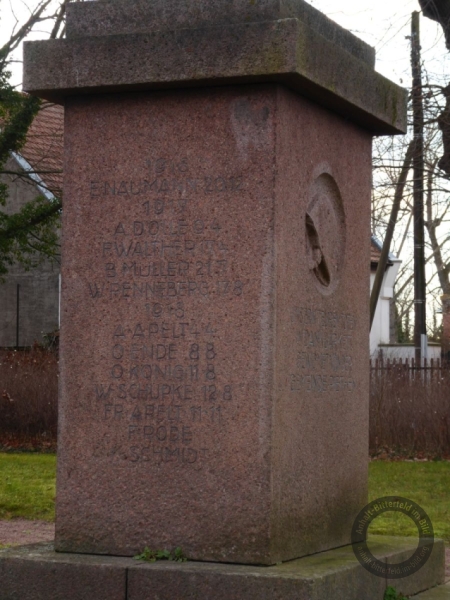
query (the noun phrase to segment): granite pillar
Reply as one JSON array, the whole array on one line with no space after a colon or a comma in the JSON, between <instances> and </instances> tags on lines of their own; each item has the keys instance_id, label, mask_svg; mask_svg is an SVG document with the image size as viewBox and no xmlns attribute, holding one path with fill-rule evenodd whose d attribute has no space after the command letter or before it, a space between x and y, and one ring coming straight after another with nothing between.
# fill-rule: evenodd
<instances>
[{"instance_id":1,"label":"granite pillar","mask_svg":"<svg viewBox=\"0 0 450 600\"><path fill-rule=\"evenodd\" d=\"M61 370L56 542L57 551L131 556L147 546L157 549L180 547L193 560L269 565L349 544L352 521L367 500L368 404L368 313L370 222L371 136L402 131L405 126L405 93L373 71L373 54L368 47L302 2L262 1L249 10L246 2L217 2L217 13L187 2L179 3L180 24L161 5L120 0L68 6L68 39L26 44L24 85L29 92L66 104L61 325Z\"/></svg>"}]
</instances>

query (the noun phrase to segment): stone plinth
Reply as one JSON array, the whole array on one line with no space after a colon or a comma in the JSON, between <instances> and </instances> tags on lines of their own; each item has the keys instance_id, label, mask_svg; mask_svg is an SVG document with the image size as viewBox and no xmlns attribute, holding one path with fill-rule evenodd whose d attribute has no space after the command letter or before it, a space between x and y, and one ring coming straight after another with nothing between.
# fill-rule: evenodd
<instances>
[{"instance_id":1,"label":"stone plinth","mask_svg":"<svg viewBox=\"0 0 450 600\"><path fill-rule=\"evenodd\" d=\"M133 566L134 560L115 557L104 557L84 555L71 555L55 552L52 544L39 544L0 550L0 600L127 600L127 569Z\"/></svg>"},{"instance_id":2,"label":"stone plinth","mask_svg":"<svg viewBox=\"0 0 450 600\"><path fill-rule=\"evenodd\" d=\"M345 547L271 567L232 565L193 562L179 563L160 562L148 564L123 558L55 553L50 545L40 545L0 551L0 575L2 586L0 594L1 599L40 600L168 600L192 600L198 598L221 600L330 600L382 600L388 584L409 596L444 582L444 542L437 539L426 567L405 578L392 581L368 573L357 561L350 546ZM390 564L401 562L406 554L411 555L416 547L415 539L373 536L370 542L371 550L378 559Z\"/></svg>"},{"instance_id":3,"label":"stone plinth","mask_svg":"<svg viewBox=\"0 0 450 600\"><path fill-rule=\"evenodd\" d=\"M62 268L60 416L57 492L56 550L131 556L147 546L156 549L180 547L193 560L269 565L350 543L351 524L367 498L368 407L368 278L372 133L398 132L405 126L404 91L375 74L371 50L300 2L266 1L242 24L239 10L245 3L220 3L219 20L234 14L227 27L211 21L208 10L184 11L181 30L166 16L155 28L137 26L149 19L145 3L86 3L95 21L80 38L82 11L69 9L68 39L26 45L26 89L33 93L66 103ZM119 10L132 7L125 27Z\"/></svg>"}]
</instances>

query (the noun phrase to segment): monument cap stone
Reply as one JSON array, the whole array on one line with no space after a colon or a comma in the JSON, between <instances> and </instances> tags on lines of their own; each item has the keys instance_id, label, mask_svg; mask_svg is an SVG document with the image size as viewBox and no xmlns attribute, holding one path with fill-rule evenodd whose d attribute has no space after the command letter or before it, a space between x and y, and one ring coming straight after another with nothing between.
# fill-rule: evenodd
<instances>
[{"instance_id":1,"label":"monument cap stone","mask_svg":"<svg viewBox=\"0 0 450 600\"><path fill-rule=\"evenodd\" d=\"M334 23L302 0L283 0L192 2L188 0L145 2L141 0L111 0L68 4L67 26L68 39L27 42L25 46L24 90L59 103L68 95L116 91L263 82L279 82L373 132L379 134L392 134L406 131L406 92L374 71L374 53L370 47Z\"/></svg>"},{"instance_id":2,"label":"monument cap stone","mask_svg":"<svg viewBox=\"0 0 450 600\"><path fill-rule=\"evenodd\" d=\"M98 35L108 35L143 33L161 30L189 29L278 20L289 18L296 18L331 42L373 67L375 63L375 52L373 48L334 22L312 6L302 0L256 0L252 2L248 0L221 0L199 1L194 3L190 0L154 0L150 3L146 0L99 0L81 8L78 3L72 3L67 6L67 37L71 38Z\"/></svg>"},{"instance_id":3,"label":"monument cap stone","mask_svg":"<svg viewBox=\"0 0 450 600\"><path fill-rule=\"evenodd\" d=\"M25 87L29 92L65 103L65 143L60 360L60 389L56 531L57 551L131 556L147 546L155 550L179 547L193 560L269 565L350 543L352 522L367 500L368 404L368 311L372 134L403 131L406 122L405 91L375 73L368 48L300 2L239 2L189 3L145 4L120 0L69 7L68 39L27 43L25 50Z\"/></svg>"}]
</instances>

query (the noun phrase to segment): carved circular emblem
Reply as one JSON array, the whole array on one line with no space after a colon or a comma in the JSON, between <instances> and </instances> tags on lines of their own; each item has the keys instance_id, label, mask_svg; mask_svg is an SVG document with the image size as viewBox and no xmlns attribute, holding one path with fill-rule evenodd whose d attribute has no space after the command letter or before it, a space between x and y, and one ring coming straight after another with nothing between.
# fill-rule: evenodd
<instances>
[{"instance_id":1,"label":"carved circular emblem","mask_svg":"<svg viewBox=\"0 0 450 600\"><path fill-rule=\"evenodd\" d=\"M339 283L344 262L345 246L345 216L341 196L335 180L328 173L323 173L316 179L311 187L309 204L307 208L305 220L306 254L309 269L314 279L317 289L327 296L335 291Z\"/></svg>"}]
</instances>

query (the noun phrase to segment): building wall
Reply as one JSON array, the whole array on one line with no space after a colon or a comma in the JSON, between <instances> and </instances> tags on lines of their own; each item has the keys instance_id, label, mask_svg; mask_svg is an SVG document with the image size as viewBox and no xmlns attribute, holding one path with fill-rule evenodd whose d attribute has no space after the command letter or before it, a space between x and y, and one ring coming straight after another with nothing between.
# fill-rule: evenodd
<instances>
[{"instance_id":1,"label":"building wall","mask_svg":"<svg viewBox=\"0 0 450 600\"><path fill-rule=\"evenodd\" d=\"M371 356L375 356L378 352L380 344L388 344L392 342L391 315L391 305L393 297L393 290L395 281L401 262L400 260L394 259L392 265L387 268L384 276L382 285L373 322L370 333L370 350ZM370 292L372 289L375 278L375 273L371 271L370 280Z\"/></svg>"},{"instance_id":2,"label":"building wall","mask_svg":"<svg viewBox=\"0 0 450 600\"><path fill-rule=\"evenodd\" d=\"M0 347L16 346L17 308L17 287L19 284L19 346L25 346L32 345L35 341L42 342L42 333L48 333L56 329L59 323L59 265L50 262L45 260L35 268L27 272L23 267L17 264L12 265L4 282L0 282ZM3 174L0 179L9 185L9 196L7 206L1 209L10 214L40 194L36 186ZM11 158L6 165L6 170L17 170L17 164Z\"/></svg>"},{"instance_id":3,"label":"building wall","mask_svg":"<svg viewBox=\"0 0 450 600\"><path fill-rule=\"evenodd\" d=\"M390 312L389 299L383 296L384 284L384 280L378 301L375 314L370 333L370 352L371 356L375 355L378 351L378 347L380 343L390 343ZM370 278L370 290L372 290L375 276L372 272Z\"/></svg>"},{"instance_id":4,"label":"building wall","mask_svg":"<svg viewBox=\"0 0 450 600\"><path fill-rule=\"evenodd\" d=\"M397 360L404 360L408 359L410 360L415 358L415 348L413 344L398 344L390 345L386 344L378 347L378 352L371 357L374 358L378 358L382 356L384 359ZM436 344L428 344L427 353L428 351L427 360L439 360L441 357L441 348L440 344Z\"/></svg>"}]
</instances>

